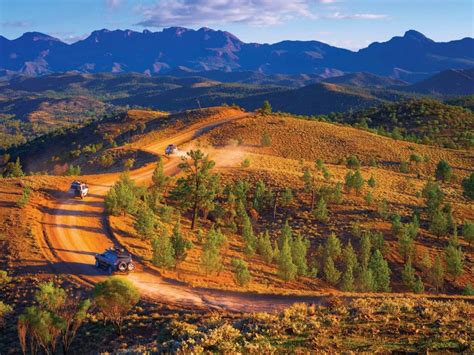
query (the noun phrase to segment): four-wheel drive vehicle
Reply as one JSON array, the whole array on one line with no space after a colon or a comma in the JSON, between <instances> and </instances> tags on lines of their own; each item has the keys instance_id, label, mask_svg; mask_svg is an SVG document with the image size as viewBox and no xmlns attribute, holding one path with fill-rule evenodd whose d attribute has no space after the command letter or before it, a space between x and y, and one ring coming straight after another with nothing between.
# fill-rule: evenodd
<instances>
[{"instance_id":1,"label":"four-wheel drive vehicle","mask_svg":"<svg viewBox=\"0 0 474 355\"><path fill-rule=\"evenodd\" d=\"M175 144L171 144L167 146L165 150L165 154L168 155L174 154L178 153L178 148Z\"/></svg>"},{"instance_id":2,"label":"four-wheel drive vehicle","mask_svg":"<svg viewBox=\"0 0 474 355\"><path fill-rule=\"evenodd\" d=\"M82 199L87 196L89 190L88 185L80 181L74 180L71 185L71 189L76 197L80 197Z\"/></svg>"},{"instance_id":3,"label":"four-wheel drive vehicle","mask_svg":"<svg viewBox=\"0 0 474 355\"><path fill-rule=\"evenodd\" d=\"M123 249L117 248L108 248L104 253L95 255L96 262L95 266L99 268L103 268L107 270L110 274L116 271L126 272L127 271L132 271L135 269L135 265L133 262L131 254L127 252Z\"/></svg>"}]
</instances>

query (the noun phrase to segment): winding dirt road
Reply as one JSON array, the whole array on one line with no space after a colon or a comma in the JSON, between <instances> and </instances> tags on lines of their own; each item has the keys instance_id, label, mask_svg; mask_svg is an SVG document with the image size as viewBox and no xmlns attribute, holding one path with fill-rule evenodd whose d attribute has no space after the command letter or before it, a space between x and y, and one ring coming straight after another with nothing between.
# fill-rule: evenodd
<instances>
[{"instance_id":1,"label":"winding dirt road","mask_svg":"<svg viewBox=\"0 0 474 355\"><path fill-rule=\"evenodd\" d=\"M106 278L106 273L94 267L94 255L115 244L109 231L104 211L104 196L117 179L119 174L105 174L97 176L87 176L83 179L88 182L91 193L83 200L72 198L66 194L46 209L43 219L43 234L48 250L47 255L51 261L56 272L71 275L88 284L92 285ZM308 297L292 297L272 295L264 295L194 288L188 286L177 281L165 279L156 272L139 264L137 270L125 276L136 284L143 296L156 302L185 308L200 309L223 309L233 311L271 311L280 309L299 301L316 301ZM169 143L183 144L216 127L230 121L248 116L241 115L218 120L209 124L191 127L186 131L162 141L151 144L141 149L154 154L161 154ZM150 179L154 168L154 163L131 172L131 177L138 182L145 182ZM179 158L171 158L165 165L165 171L169 176L178 173Z\"/></svg>"}]
</instances>

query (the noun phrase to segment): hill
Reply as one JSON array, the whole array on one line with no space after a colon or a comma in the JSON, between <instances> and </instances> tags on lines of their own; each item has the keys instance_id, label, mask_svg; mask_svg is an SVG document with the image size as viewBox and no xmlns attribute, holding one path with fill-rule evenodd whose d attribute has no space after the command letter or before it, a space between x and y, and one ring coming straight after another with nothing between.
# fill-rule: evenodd
<instances>
[{"instance_id":1,"label":"hill","mask_svg":"<svg viewBox=\"0 0 474 355\"><path fill-rule=\"evenodd\" d=\"M470 95L474 94L474 68L471 69L459 70L450 69L450 70L443 71L431 77L424 80L408 86L398 88L399 90L434 95L453 96Z\"/></svg>"},{"instance_id":2,"label":"hill","mask_svg":"<svg viewBox=\"0 0 474 355\"><path fill-rule=\"evenodd\" d=\"M204 28L193 30L180 27L170 27L160 32L121 30L110 31L105 29L92 32L87 38L68 45L50 36L35 32L28 32L13 41L0 36L0 69L31 75L42 75L48 73L74 70L82 72L138 72L150 75L169 73L176 69L192 72L215 70L228 72L245 71L288 75L351 72L368 72L379 75L396 77L410 82L446 69L462 69L474 66L474 39L470 38L443 43L434 42L418 32L411 30L386 42L373 44L356 52L331 46L317 41L292 41L288 40L273 44L244 43L231 33ZM156 58L156 53L160 53L160 57Z\"/></svg>"},{"instance_id":3,"label":"hill","mask_svg":"<svg viewBox=\"0 0 474 355\"><path fill-rule=\"evenodd\" d=\"M356 87L371 88L387 88L393 86L402 86L407 84L402 81L398 80L389 77L385 77L379 76L369 73L359 72L333 77L323 80L324 82L329 83L341 85L347 85Z\"/></svg>"},{"instance_id":4,"label":"hill","mask_svg":"<svg viewBox=\"0 0 474 355\"><path fill-rule=\"evenodd\" d=\"M359 127L375 129L378 133L422 143L451 148L467 149L473 147L474 113L462 107L448 105L435 100L425 99L414 99L393 103L387 103L361 111L330 115L330 119L339 122L349 123Z\"/></svg>"}]
</instances>

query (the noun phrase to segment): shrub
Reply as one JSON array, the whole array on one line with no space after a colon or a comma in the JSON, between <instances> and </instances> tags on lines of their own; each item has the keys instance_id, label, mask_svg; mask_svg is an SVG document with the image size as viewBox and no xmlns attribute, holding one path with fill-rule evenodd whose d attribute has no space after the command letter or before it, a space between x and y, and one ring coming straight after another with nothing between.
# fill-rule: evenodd
<instances>
[{"instance_id":1,"label":"shrub","mask_svg":"<svg viewBox=\"0 0 474 355\"><path fill-rule=\"evenodd\" d=\"M179 218L173 229L173 234L172 232L171 240L172 248L174 252L174 258L177 264L185 260L187 256L187 251L193 247L192 242L186 239L182 233L181 228L180 220Z\"/></svg>"},{"instance_id":2,"label":"shrub","mask_svg":"<svg viewBox=\"0 0 474 355\"><path fill-rule=\"evenodd\" d=\"M232 266L234 269L234 279L237 285L241 286L245 286L246 285L250 282L251 278L250 273L248 269L248 267L244 260L240 259L233 259L232 262Z\"/></svg>"},{"instance_id":3,"label":"shrub","mask_svg":"<svg viewBox=\"0 0 474 355\"><path fill-rule=\"evenodd\" d=\"M261 138L261 146L263 147L267 147L271 146L272 143L271 138L267 131L264 131Z\"/></svg>"},{"instance_id":4,"label":"shrub","mask_svg":"<svg viewBox=\"0 0 474 355\"><path fill-rule=\"evenodd\" d=\"M409 173L409 167L408 162L404 161L401 161L400 164L400 172L403 173Z\"/></svg>"},{"instance_id":5,"label":"shrub","mask_svg":"<svg viewBox=\"0 0 474 355\"><path fill-rule=\"evenodd\" d=\"M271 263L273 259L273 250L268 230L266 230L264 234L264 235L259 237L257 243L257 250L258 252L267 263Z\"/></svg>"},{"instance_id":6,"label":"shrub","mask_svg":"<svg viewBox=\"0 0 474 355\"><path fill-rule=\"evenodd\" d=\"M138 209L137 214L136 220L134 226L141 239L152 239L155 233L155 227L157 223L156 217L154 213L150 208L145 205Z\"/></svg>"},{"instance_id":7,"label":"shrub","mask_svg":"<svg viewBox=\"0 0 474 355\"><path fill-rule=\"evenodd\" d=\"M369 187L374 188L376 185L376 181L374 177L372 175L367 182Z\"/></svg>"},{"instance_id":8,"label":"shrub","mask_svg":"<svg viewBox=\"0 0 474 355\"><path fill-rule=\"evenodd\" d=\"M353 155L351 155L346 158L346 166L351 169L359 169L361 165L361 164L357 156Z\"/></svg>"},{"instance_id":9,"label":"shrub","mask_svg":"<svg viewBox=\"0 0 474 355\"><path fill-rule=\"evenodd\" d=\"M79 165L75 166L72 164L70 164L65 172L65 175L68 176L77 176L81 175L81 168Z\"/></svg>"},{"instance_id":10,"label":"shrub","mask_svg":"<svg viewBox=\"0 0 474 355\"><path fill-rule=\"evenodd\" d=\"M241 163L241 168L246 168L250 167L250 160L247 158L245 158Z\"/></svg>"},{"instance_id":11,"label":"shrub","mask_svg":"<svg viewBox=\"0 0 474 355\"><path fill-rule=\"evenodd\" d=\"M324 198L321 197L319 200L315 210L313 212L314 217L319 221L322 222L327 222L329 218L327 206L325 201Z\"/></svg>"},{"instance_id":12,"label":"shrub","mask_svg":"<svg viewBox=\"0 0 474 355\"><path fill-rule=\"evenodd\" d=\"M23 208L29 201L31 194L32 190L29 186L25 186L22 191L22 195L16 204L18 208Z\"/></svg>"},{"instance_id":13,"label":"shrub","mask_svg":"<svg viewBox=\"0 0 474 355\"><path fill-rule=\"evenodd\" d=\"M121 335L122 324L125 317L138 302L140 297L137 289L131 281L121 277L113 276L97 284L94 289L93 294L94 300L100 310L104 315L114 326L117 332Z\"/></svg>"},{"instance_id":14,"label":"shrub","mask_svg":"<svg viewBox=\"0 0 474 355\"><path fill-rule=\"evenodd\" d=\"M465 241L469 243L470 246L474 240L474 223L467 221L463 226L462 231L463 239L464 237Z\"/></svg>"},{"instance_id":15,"label":"shrub","mask_svg":"<svg viewBox=\"0 0 474 355\"><path fill-rule=\"evenodd\" d=\"M0 301L0 328L3 327L4 322L4 318L9 314L13 312L13 308L10 306Z\"/></svg>"},{"instance_id":16,"label":"shrub","mask_svg":"<svg viewBox=\"0 0 474 355\"><path fill-rule=\"evenodd\" d=\"M452 169L448 163L444 160L441 160L437 165L435 172L435 176L437 180L440 180L444 182L448 182L451 180L452 176Z\"/></svg>"},{"instance_id":17,"label":"shrub","mask_svg":"<svg viewBox=\"0 0 474 355\"><path fill-rule=\"evenodd\" d=\"M1 270L0 271L0 285L6 284L10 282L11 282L12 278L9 276L8 275L7 271Z\"/></svg>"},{"instance_id":18,"label":"shrub","mask_svg":"<svg viewBox=\"0 0 474 355\"><path fill-rule=\"evenodd\" d=\"M463 294L463 295L468 296L474 296L474 288L471 283L467 283L464 289Z\"/></svg>"},{"instance_id":19,"label":"shrub","mask_svg":"<svg viewBox=\"0 0 474 355\"><path fill-rule=\"evenodd\" d=\"M221 234L220 230L215 230L214 227L211 227L206 236L206 240L203 247L203 251L201 255L201 265L207 274L214 271L220 272L223 267L221 258L220 251L221 246L225 243L225 236Z\"/></svg>"}]
</instances>

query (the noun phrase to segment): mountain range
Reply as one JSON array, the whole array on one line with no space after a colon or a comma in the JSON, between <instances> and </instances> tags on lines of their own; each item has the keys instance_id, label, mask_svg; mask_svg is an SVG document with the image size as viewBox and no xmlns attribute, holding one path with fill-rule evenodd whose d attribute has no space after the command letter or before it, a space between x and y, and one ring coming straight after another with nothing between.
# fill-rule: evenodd
<instances>
[{"instance_id":1,"label":"mountain range","mask_svg":"<svg viewBox=\"0 0 474 355\"><path fill-rule=\"evenodd\" d=\"M158 32L122 30L109 31L105 29L93 32L85 39L69 44L48 35L36 32L29 32L12 41L0 35L0 69L2 74L20 73L28 75L40 75L57 72L76 71L86 73L109 72L115 73L136 72L148 75L166 74L171 75L196 75L203 72L211 72L218 77L220 72L243 73L247 75L310 75L307 84L311 82L311 76L321 79L354 72L364 72L410 82L415 82L447 69L464 69L474 67L474 38L467 38L446 42L436 42L413 30L382 43L376 42L356 52L339 48L317 41L284 41L272 44L245 43L229 32L204 28L195 30L179 27L171 27Z\"/></svg>"}]
</instances>

